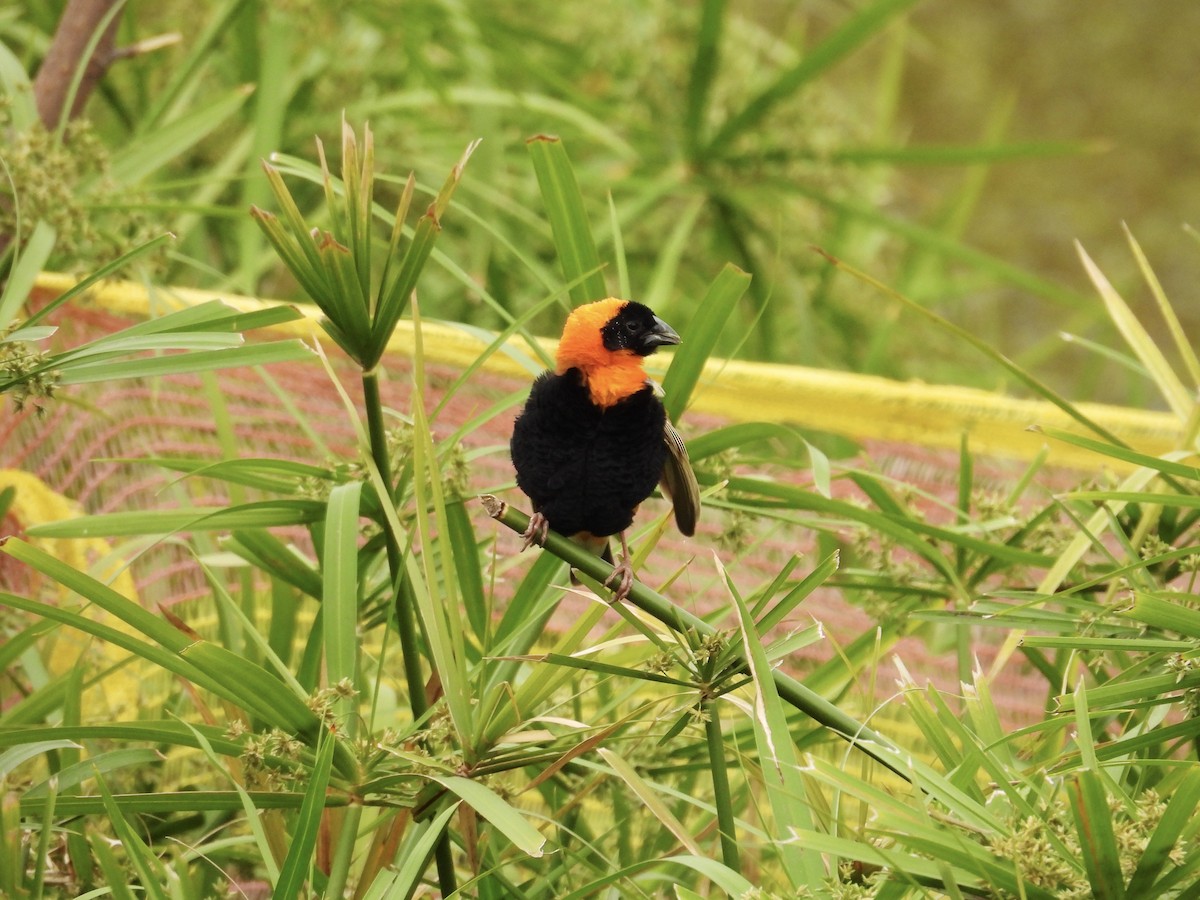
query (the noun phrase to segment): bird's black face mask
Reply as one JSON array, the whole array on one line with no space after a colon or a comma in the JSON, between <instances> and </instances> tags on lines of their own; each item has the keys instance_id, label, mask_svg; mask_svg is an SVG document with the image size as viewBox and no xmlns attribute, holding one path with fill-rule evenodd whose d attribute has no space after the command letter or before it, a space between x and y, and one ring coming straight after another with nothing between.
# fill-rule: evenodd
<instances>
[{"instance_id":1,"label":"bird's black face mask","mask_svg":"<svg viewBox=\"0 0 1200 900\"><path fill-rule=\"evenodd\" d=\"M630 300L602 329L603 346L610 351L628 350L640 356L651 355L659 346L680 344L680 339L677 333L646 306Z\"/></svg>"}]
</instances>

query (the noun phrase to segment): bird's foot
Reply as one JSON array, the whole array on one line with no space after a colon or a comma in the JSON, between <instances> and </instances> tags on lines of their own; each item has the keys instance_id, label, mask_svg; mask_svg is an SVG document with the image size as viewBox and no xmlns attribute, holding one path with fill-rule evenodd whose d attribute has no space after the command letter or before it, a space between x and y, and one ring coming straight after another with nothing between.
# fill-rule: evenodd
<instances>
[{"instance_id":1,"label":"bird's foot","mask_svg":"<svg viewBox=\"0 0 1200 900\"><path fill-rule=\"evenodd\" d=\"M604 585L612 590L611 603L620 603L628 597L634 582L634 573L633 568L627 557L623 557L620 563L616 565L608 578L604 581Z\"/></svg>"},{"instance_id":2,"label":"bird's foot","mask_svg":"<svg viewBox=\"0 0 1200 900\"><path fill-rule=\"evenodd\" d=\"M522 534L523 541L522 552L535 544L540 546L544 545L549 529L549 522L545 515L536 511L530 518L528 526Z\"/></svg>"}]
</instances>

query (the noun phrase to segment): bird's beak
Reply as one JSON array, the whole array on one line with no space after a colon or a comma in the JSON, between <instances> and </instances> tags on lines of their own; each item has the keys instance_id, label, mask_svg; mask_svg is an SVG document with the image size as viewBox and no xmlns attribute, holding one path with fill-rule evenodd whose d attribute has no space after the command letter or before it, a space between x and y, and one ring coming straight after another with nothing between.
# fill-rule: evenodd
<instances>
[{"instance_id":1,"label":"bird's beak","mask_svg":"<svg viewBox=\"0 0 1200 900\"><path fill-rule=\"evenodd\" d=\"M681 343L679 335L666 323L656 315L653 320L652 328L642 336L642 342L648 352L652 352L656 347L667 345L677 345Z\"/></svg>"}]
</instances>

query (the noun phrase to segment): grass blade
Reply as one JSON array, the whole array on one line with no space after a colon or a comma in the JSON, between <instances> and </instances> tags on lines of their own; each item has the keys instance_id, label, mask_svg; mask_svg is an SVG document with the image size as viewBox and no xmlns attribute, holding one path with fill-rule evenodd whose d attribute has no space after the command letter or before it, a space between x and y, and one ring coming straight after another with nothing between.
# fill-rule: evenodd
<instances>
[{"instance_id":1,"label":"grass blade","mask_svg":"<svg viewBox=\"0 0 1200 900\"><path fill-rule=\"evenodd\" d=\"M581 192L565 148L559 139L539 134L527 142L565 281L579 283L569 291L573 303L577 305L608 297L608 292L601 270L601 263Z\"/></svg>"},{"instance_id":2,"label":"grass blade","mask_svg":"<svg viewBox=\"0 0 1200 900\"><path fill-rule=\"evenodd\" d=\"M713 156L719 154L738 138L758 125L771 109L879 32L891 19L911 6L917 0L878 0L858 11L853 17L825 40L805 53L798 64L780 75L770 86L753 99L737 114L725 122L706 148L706 155Z\"/></svg>"},{"instance_id":3,"label":"grass blade","mask_svg":"<svg viewBox=\"0 0 1200 900\"><path fill-rule=\"evenodd\" d=\"M753 724L755 742L761 762L761 773L773 812L775 832L773 836L785 869L794 887L822 884L825 875L824 864L819 854L805 848L793 840L790 833L791 828L813 829L814 822L795 749L770 664L748 608L718 558L714 555L719 572L724 580L735 610L746 660L755 685Z\"/></svg>"},{"instance_id":4,"label":"grass blade","mask_svg":"<svg viewBox=\"0 0 1200 900\"><path fill-rule=\"evenodd\" d=\"M98 776L97 783L104 806L113 829L134 869L138 874L141 886L146 895L154 900L169 900L169 896L164 887L168 881L168 870L146 845L136 830L132 827L108 788L103 778Z\"/></svg>"},{"instance_id":5,"label":"grass blade","mask_svg":"<svg viewBox=\"0 0 1200 900\"><path fill-rule=\"evenodd\" d=\"M292 841L280 872L273 896L277 900L291 900L302 896L301 891L315 862L315 848L326 803L326 794L332 767L334 749L338 742L332 733L323 730L317 756L292 834Z\"/></svg>"},{"instance_id":6,"label":"grass blade","mask_svg":"<svg viewBox=\"0 0 1200 900\"><path fill-rule=\"evenodd\" d=\"M9 326L14 323L36 280L38 273L42 270L54 247L56 240L56 233L53 227L44 221L38 221L28 239L20 249L0 295L0 333L4 333Z\"/></svg>"},{"instance_id":7,"label":"grass blade","mask_svg":"<svg viewBox=\"0 0 1200 900\"><path fill-rule=\"evenodd\" d=\"M1099 293L1113 322L1138 358L1150 373L1154 382L1172 410L1185 423L1190 417L1194 404L1189 393L1171 367L1155 342L1116 290L1077 240L1076 250L1089 277Z\"/></svg>"},{"instance_id":8,"label":"grass blade","mask_svg":"<svg viewBox=\"0 0 1200 900\"><path fill-rule=\"evenodd\" d=\"M664 404L671 420L677 422L686 408L706 363L726 327L729 318L751 282L751 276L732 264L727 264L713 281L698 307L698 311L684 330L681 343L663 380Z\"/></svg>"},{"instance_id":9,"label":"grass blade","mask_svg":"<svg viewBox=\"0 0 1200 900\"><path fill-rule=\"evenodd\" d=\"M1096 900L1121 900L1125 897L1124 882L1120 867L1120 853L1113 830L1112 815L1102 777L1098 772L1090 769L1080 772L1070 783L1071 807L1078 833L1083 861Z\"/></svg>"},{"instance_id":10,"label":"grass blade","mask_svg":"<svg viewBox=\"0 0 1200 900\"><path fill-rule=\"evenodd\" d=\"M113 157L110 169L111 177L123 184L137 184L176 157L190 149L221 125L242 107L253 90L252 86L244 86L221 98L174 121L127 145L124 150Z\"/></svg>"},{"instance_id":11,"label":"grass blade","mask_svg":"<svg viewBox=\"0 0 1200 900\"><path fill-rule=\"evenodd\" d=\"M323 620L327 683L332 687L345 682L352 685L357 684L358 654L357 626L359 614L358 561L359 505L362 483L357 481L337 486L330 494L325 525L323 565ZM340 720L350 735L354 735L356 718L353 714L353 697L340 695L337 708Z\"/></svg>"},{"instance_id":12,"label":"grass blade","mask_svg":"<svg viewBox=\"0 0 1200 900\"><path fill-rule=\"evenodd\" d=\"M477 781L457 776L445 776L431 775L431 779L458 796L495 827L498 833L527 855L537 858L543 855L546 838L532 826L522 814L488 787Z\"/></svg>"}]
</instances>

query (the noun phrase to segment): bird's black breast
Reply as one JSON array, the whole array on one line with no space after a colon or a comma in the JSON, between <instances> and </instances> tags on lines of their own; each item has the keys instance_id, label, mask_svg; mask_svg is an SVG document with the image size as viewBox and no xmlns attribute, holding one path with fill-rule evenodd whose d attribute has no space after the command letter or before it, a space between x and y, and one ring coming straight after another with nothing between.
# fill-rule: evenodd
<instances>
[{"instance_id":1,"label":"bird's black breast","mask_svg":"<svg viewBox=\"0 0 1200 900\"><path fill-rule=\"evenodd\" d=\"M515 423L510 448L519 486L530 498L536 511L544 513L553 529L568 536L584 530L597 535L613 535L630 526L637 506L652 493L662 474L666 451L664 440L665 410L650 385L612 406L603 409L593 403L579 371L572 368L562 375L546 372L535 381L529 399Z\"/></svg>"}]
</instances>

